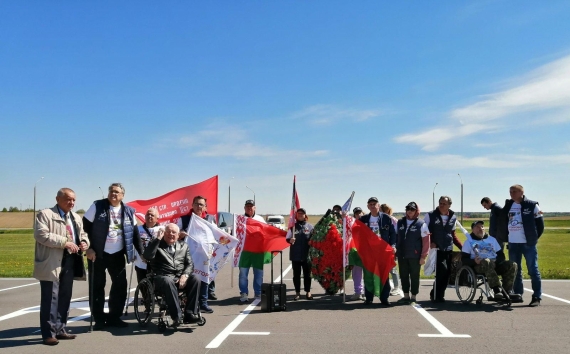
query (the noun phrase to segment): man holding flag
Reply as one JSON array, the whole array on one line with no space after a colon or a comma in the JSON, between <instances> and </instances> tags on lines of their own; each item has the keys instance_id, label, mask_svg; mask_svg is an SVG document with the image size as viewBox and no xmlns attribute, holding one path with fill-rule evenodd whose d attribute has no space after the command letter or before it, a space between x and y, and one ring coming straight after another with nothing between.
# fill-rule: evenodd
<instances>
[{"instance_id":1,"label":"man holding flag","mask_svg":"<svg viewBox=\"0 0 570 354\"><path fill-rule=\"evenodd\" d=\"M189 228L193 214L200 217L205 213L207 200L201 196L195 196L193 199L191 213L180 218L178 224L181 236L186 238L186 242L189 244L190 252L195 263L195 272L198 271L198 267L202 266L204 262L208 261L212 253L212 248L211 244L217 242L213 239L205 240L206 244L199 244L190 240L192 236L189 232ZM213 309L208 304L208 290L209 282L205 281L202 279L200 287L199 297L200 311L207 313L213 313ZM207 259L203 259L199 264L196 258L203 258L204 252Z\"/></svg>"},{"instance_id":2,"label":"man holding flag","mask_svg":"<svg viewBox=\"0 0 570 354\"><path fill-rule=\"evenodd\" d=\"M249 267L239 267L239 278L240 300L243 303L248 302L248 281ZM253 285L255 297L256 299L261 298L261 286L263 282L263 269L260 269L253 267L253 272L254 276ZM251 218L260 222L266 224L266 221L260 216L255 213L256 210L255 201L251 200L247 200L244 206L245 216Z\"/></svg>"},{"instance_id":3,"label":"man holding flag","mask_svg":"<svg viewBox=\"0 0 570 354\"><path fill-rule=\"evenodd\" d=\"M394 255L396 252L396 233L392 221L388 215L380 212L380 205L376 197L372 197L368 199L367 205L370 213L360 218L359 222L361 222L370 228L375 234L389 245L392 249ZM390 286L389 279L386 280L382 287L380 295L381 304L387 307L393 306L388 300L390 293ZM365 290L366 304L371 304L375 294L372 292L365 286ZM392 269L395 264L394 261L394 257L392 257ZM358 249L359 253L364 250Z\"/></svg>"}]
</instances>

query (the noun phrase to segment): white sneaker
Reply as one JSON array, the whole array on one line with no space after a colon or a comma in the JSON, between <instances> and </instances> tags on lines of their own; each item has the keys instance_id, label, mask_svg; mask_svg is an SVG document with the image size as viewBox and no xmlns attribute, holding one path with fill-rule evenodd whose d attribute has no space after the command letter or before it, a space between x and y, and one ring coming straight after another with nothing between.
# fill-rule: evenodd
<instances>
[{"instance_id":1,"label":"white sneaker","mask_svg":"<svg viewBox=\"0 0 570 354\"><path fill-rule=\"evenodd\" d=\"M403 296L403 291L399 288L395 288L390 291L390 296Z\"/></svg>"},{"instance_id":2,"label":"white sneaker","mask_svg":"<svg viewBox=\"0 0 570 354\"><path fill-rule=\"evenodd\" d=\"M248 295L249 294L241 293L240 296L240 302L245 303L249 302Z\"/></svg>"},{"instance_id":3,"label":"white sneaker","mask_svg":"<svg viewBox=\"0 0 570 354\"><path fill-rule=\"evenodd\" d=\"M362 296L362 294L358 294L357 293L353 294L350 298L350 302L351 301L361 300Z\"/></svg>"}]
</instances>

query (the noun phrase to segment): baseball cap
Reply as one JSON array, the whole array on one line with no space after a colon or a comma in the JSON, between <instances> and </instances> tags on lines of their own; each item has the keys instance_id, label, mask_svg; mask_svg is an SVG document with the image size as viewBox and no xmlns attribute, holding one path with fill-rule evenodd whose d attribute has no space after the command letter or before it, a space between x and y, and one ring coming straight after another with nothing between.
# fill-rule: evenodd
<instances>
[{"instance_id":1,"label":"baseball cap","mask_svg":"<svg viewBox=\"0 0 570 354\"><path fill-rule=\"evenodd\" d=\"M361 213L362 211L363 210L359 207L357 207L353 209L353 213L355 214L357 213Z\"/></svg>"},{"instance_id":2,"label":"baseball cap","mask_svg":"<svg viewBox=\"0 0 570 354\"><path fill-rule=\"evenodd\" d=\"M373 202L378 203L378 199L376 197L372 197L368 199L367 203L369 203Z\"/></svg>"},{"instance_id":3,"label":"baseball cap","mask_svg":"<svg viewBox=\"0 0 570 354\"><path fill-rule=\"evenodd\" d=\"M478 221L476 221L471 224L471 229L472 229L478 224L484 225L484 222L480 220Z\"/></svg>"},{"instance_id":4,"label":"baseball cap","mask_svg":"<svg viewBox=\"0 0 570 354\"><path fill-rule=\"evenodd\" d=\"M306 212L304 208L299 208L298 207L297 212L301 212L305 214L306 214Z\"/></svg>"},{"instance_id":5,"label":"baseball cap","mask_svg":"<svg viewBox=\"0 0 570 354\"><path fill-rule=\"evenodd\" d=\"M415 202L411 202L407 204L406 209L407 210L417 210L418 208L416 203Z\"/></svg>"},{"instance_id":6,"label":"baseball cap","mask_svg":"<svg viewBox=\"0 0 570 354\"><path fill-rule=\"evenodd\" d=\"M255 206L255 202L252 200L248 199L247 201L246 199L245 205L251 204L251 205Z\"/></svg>"}]
</instances>

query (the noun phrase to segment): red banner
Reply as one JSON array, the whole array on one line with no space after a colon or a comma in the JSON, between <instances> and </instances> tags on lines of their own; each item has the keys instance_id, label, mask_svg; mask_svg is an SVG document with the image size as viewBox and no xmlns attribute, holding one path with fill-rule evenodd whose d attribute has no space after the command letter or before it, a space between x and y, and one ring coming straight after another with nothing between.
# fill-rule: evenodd
<instances>
[{"instance_id":1,"label":"red banner","mask_svg":"<svg viewBox=\"0 0 570 354\"><path fill-rule=\"evenodd\" d=\"M169 222L176 222L181 216L189 214L192 208L192 201L194 197L200 195L207 199L207 214L217 215L218 187L218 176L215 176L199 183L180 188L155 198L147 200L138 200L132 201L126 204L136 209L136 217L144 223L144 216L147 210L151 207L156 207L159 212L159 223Z\"/></svg>"}]
</instances>

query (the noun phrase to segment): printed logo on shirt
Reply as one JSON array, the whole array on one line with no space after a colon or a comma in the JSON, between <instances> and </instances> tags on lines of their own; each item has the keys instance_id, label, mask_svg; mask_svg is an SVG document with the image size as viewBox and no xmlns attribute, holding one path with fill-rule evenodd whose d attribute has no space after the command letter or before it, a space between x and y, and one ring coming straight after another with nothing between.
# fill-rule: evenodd
<instances>
[{"instance_id":1,"label":"printed logo on shirt","mask_svg":"<svg viewBox=\"0 0 570 354\"><path fill-rule=\"evenodd\" d=\"M435 222L435 224L440 224L440 220L438 219L436 219Z\"/></svg>"},{"instance_id":2,"label":"printed logo on shirt","mask_svg":"<svg viewBox=\"0 0 570 354\"><path fill-rule=\"evenodd\" d=\"M103 211L99 216L98 218L100 219L104 219L108 216L107 215L106 211Z\"/></svg>"}]
</instances>

